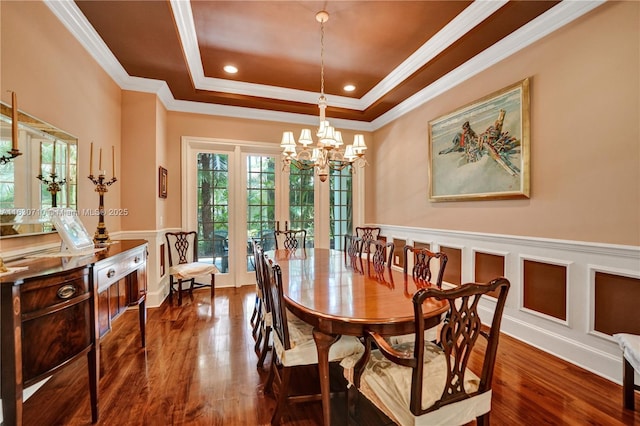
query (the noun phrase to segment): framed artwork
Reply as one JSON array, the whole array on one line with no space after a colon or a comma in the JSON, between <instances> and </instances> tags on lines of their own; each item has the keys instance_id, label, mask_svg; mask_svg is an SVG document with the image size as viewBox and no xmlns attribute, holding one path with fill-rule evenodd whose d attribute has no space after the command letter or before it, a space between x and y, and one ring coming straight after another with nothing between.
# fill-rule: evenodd
<instances>
[{"instance_id":1,"label":"framed artwork","mask_svg":"<svg viewBox=\"0 0 640 426\"><path fill-rule=\"evenodd\" d=\"M167 169L164 168L160 166L159 169L159 197L162 198L167 198Z\"/></svg>"},{"instance_id":2,"label":"framed artwork","mask_svg":"<svg viewBox=\"0 0 640 426\"><path fill-rule=\"evenodd\" d=\"M429 122L428 154L429 158L429 199L436 202L445 201L507 199L529 197L529 135L530 123L529 92L529 78L476 101L457 110Z\"/></svg>"}]
</instances>

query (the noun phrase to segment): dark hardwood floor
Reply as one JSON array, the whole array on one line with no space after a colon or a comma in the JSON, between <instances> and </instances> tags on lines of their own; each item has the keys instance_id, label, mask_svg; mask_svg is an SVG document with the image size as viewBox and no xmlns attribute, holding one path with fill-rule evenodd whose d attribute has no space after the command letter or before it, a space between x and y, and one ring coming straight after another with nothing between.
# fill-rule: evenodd
<instances>
[{"instance_id":1,"label":"dark hardwood floor","mask_svg":"<svg viewBox=\"0 0 640 426\"><path fill-rule=\"evenodd\" d=\"M216 289L216 301L212 307L207 290L197 291L192 298L186 296L182 307L169 306L166 302L159 308L149 310L147 329L147 349L140 348L137 310L126 312L115 321L113 329L101 342L100 425L249 425L268 424L275 402L262 391L268 373L257 369L249 321L255 296L253 285L235 289ZM506 336L501 338L494 380L491 422L496 425L640 425L640 410L633 412L622 409L622 392L620 386ZM82 360L57 374L24 404L24 425L91 425L86 360ZM292 415L287 419L287 425L318 425L321 414L320 402L294 406ZM362 425L371 426L376 423L376 415L364 405L357 416ZM345 417L344 401L337 398L334 402L334 423ZM640 395L636 393L636 406L640 407Z\"/></svg>"}]
</instances>

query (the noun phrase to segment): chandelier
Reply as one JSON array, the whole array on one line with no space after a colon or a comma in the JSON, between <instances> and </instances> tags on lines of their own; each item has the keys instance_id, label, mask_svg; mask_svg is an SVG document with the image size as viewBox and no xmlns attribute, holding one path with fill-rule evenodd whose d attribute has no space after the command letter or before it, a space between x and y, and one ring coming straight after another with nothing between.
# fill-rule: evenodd
<instances>
[{"instance_id":1,"label":"chandelier","mask_svg":"<svg viewBox=\"0 0 640 426\"><path fill-rule=\"evenodd\" d=\"M302 129L298 143L302 146L299 152L296 151L296 142L292 131L285 131L280 145L283 149L283 170L289 171L291 164L301 170L310 170L315 168L319 177L322 182L326 181L330 170L340 171L347 167L354 171L354 164L363 167L367 164L363 154L367 148L362 134L355 134L353 144L347 145L343 148L343 142L341 132L335 129L326 118L325 112L327 105L327 100L324 93L324 24L329 18L329 14L325 11L321 11L316 14L316 20L320 23L321 39L321 80L320 95L318 103L319 109L319 125L316 135L318 141L314 147L310 147L313 142L310 129Z\"/></svg>"}]
</instances>

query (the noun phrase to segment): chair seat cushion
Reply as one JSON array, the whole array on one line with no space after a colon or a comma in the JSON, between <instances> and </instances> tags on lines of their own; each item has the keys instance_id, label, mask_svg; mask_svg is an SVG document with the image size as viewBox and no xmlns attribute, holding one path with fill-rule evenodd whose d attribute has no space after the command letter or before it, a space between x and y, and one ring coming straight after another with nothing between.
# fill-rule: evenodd
<instances>
[{"instance_id":1,"label":"chair seat cushion","mask_svg":"<svg viewBox=\"0 0 640 426\"><path fill-rule=\"evenodd\" d=\"M215 274L219 273L218 268L214 265L209 263L195 262L187 263L171 266L170 270L170 274L174 276L175 278L184 280L194 278L201 275Z\"/></svg>"},{"instance_id":2,"label":"chair seat cushion","mask_svg":"<svg viewBox=\"0 0 640 426\"><path fill-rule=\"evenodd\" d=\"M623 352L624 356L634 369L636 371L640 373L640 335L636 335L624 333L619 333L613 335Z\"/></svg>"},{"instance_id":3,"label":"chair seat cushion","mask_svg":"<svg viewBox=\"0 0 640 426\"><path fill-rule=\"evenodd\" d=\"M443 425L464 424L489 411L491 404L491 391L486 392L462 401L450 404L432 412L417 417L410 411L411 383L412 369L394 363L384 357L380 351L373 350L361 378L359 391L395 422L404 426L417 425ZM429 342L425 342L422 407L428 408L441 398L447 377L447 367L445 355L441 348ZM353 383L353 368L360 357L350 356L342 360L341 365L344 369L344 374L350 385ZM467 368L465 379L465 390L469 393L477 391L480 379ZM399 351L413 353L413 342L406 342L392 346Z\"/></svg>"},{"instance_id":4,"label":"chair seat cushion","mask_svg":"<svg viewBox=\"0 0 640 426\"><path fill-rule=\"evenodd\" d=\"M288 327L289 331L290 349L286 350L281 342L277 333L273 333L273 342L278 357L283 366L310 365L318 363L317 351L312 332L314 327L300 319L288 311L287 316ZM359 354L364 353L364 347L358 338L351 336L340 336L338 340L330 347L329 356L329 361L338 361L346 357L355 354L359 359Z\"/></svg>"}]
</instances>

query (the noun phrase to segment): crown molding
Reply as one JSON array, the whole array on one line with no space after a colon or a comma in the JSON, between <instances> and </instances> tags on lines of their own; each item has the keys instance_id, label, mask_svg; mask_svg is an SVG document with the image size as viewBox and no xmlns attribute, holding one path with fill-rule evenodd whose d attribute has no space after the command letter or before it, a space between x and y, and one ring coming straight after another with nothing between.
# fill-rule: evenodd
<instances>
[{"instance_id":1,"label":"crown molding","mask_svg":"<svg viewBox=\"0 0 640 426\"><path fill-rule=\"evenodd\" d=\"M431 100L501 61L548 35L606 2L606 0L598 0L596 1L564 1L546 12L484 51L469 60L460 66L371 122L374 130L381 128L405 114Z\"/></svg>"}]
</instances>

